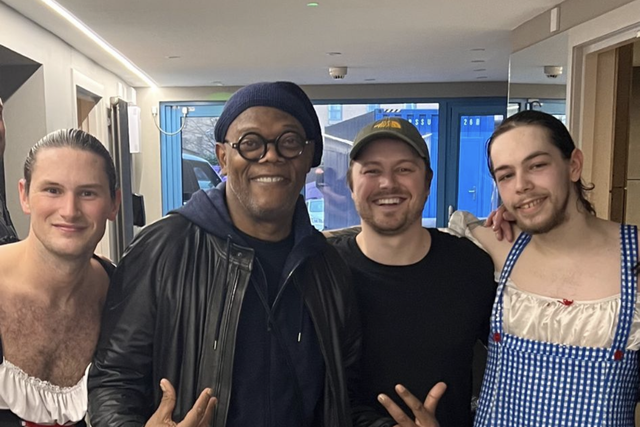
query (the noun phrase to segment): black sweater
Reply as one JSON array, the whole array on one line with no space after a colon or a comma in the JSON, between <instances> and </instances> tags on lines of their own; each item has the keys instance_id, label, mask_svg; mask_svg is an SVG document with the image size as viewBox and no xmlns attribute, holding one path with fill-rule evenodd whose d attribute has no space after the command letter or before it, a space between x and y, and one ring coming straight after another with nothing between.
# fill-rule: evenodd
<instances>
[{"instance_id":1,"label":"black sweater","mask_svg":"<svg viewBox=\"0 0 640 427\"><path fill-rule=\"evenodd\" d=\"M486 342L489 331L489 319L496 288L493 276L493 266L489 256L469 241L429 228L432 239L431 249L419 263L407 266L389 266L380 264L367 258L358 247L354 236L337 237L330 240L350 266L363 324L363 351L358 403L354 412L354 425L370 425L373 420L389 417L386 411L376 400L378 393L385 393L403 407L408 415L412 415L394 391L395 384L401 383L422 401L435 383L442 380L449 386L437 409L437 417L442 427L464 427L472 424L470 407L472 383L473 348L479 338ZM391 426L397 424L389 418L388 422L374 425Z\"/></svg>"}]
</instances>

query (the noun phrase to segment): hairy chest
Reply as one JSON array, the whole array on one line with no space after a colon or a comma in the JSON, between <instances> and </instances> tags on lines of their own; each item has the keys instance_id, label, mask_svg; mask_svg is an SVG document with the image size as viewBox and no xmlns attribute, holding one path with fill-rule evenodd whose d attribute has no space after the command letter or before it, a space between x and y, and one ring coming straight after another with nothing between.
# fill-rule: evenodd
<instances>
[{"instance_id":1,"label":"hairy chest","mask_svg":"<svg viewBox=\"0 0 640 427\"><path fill-rule=\"evenodd\" d=\"M598 255L592 256L552 258L544 257L534 254L523 253L514 268L511 277L519 289L537 294L555 298L583 301L591 301L609 297L621 293L621 269L619 252L604 250Z\"/></svg>"},{"instance_id":2,"label":"hairy chest","mask_svg":"<svg viewBox=\"0 0 640 427\"><path fill-rule=\"evenodd\" d=\"M55 385L67 387L75 385L82 377L87 366L90 362L98 339L100 319L100 310L96 303L79 302L64 308L53 308L17 298L0 301L0 336L2 340L3 353L5 358L31 376L50 382Z\"/></svg>"}]
</instances>

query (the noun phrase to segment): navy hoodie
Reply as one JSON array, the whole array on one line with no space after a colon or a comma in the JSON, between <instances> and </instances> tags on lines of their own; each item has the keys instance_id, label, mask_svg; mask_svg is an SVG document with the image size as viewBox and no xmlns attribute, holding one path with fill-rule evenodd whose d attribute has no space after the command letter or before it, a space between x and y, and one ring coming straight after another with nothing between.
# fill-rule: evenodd
<instances>
[{"instance_id":1,"label":"navy hoodie","mask_svg":"<svg viewBox=\"0 0 640 427\"><path fill-rule=\"evenodd\" d=\"M260 296L267 294L267 284L263 268L258 259L254 260L250 283L242 303L235 349L230 405L226 427L266 426L320 426L325 378L324 360L310 315L306 309L300 292L289 278L290 272L301 265L305 259L322 251L327 243L324 238L310 223L304 200L301 196L297 203L292 226L293 248L286 259L280 281L280 294L272 307ZM214 189L196 192L186 205L175 211L215 236L245 247L251 247L231 222L225 200L226 182Z\"/></svg>"}]
</instances>

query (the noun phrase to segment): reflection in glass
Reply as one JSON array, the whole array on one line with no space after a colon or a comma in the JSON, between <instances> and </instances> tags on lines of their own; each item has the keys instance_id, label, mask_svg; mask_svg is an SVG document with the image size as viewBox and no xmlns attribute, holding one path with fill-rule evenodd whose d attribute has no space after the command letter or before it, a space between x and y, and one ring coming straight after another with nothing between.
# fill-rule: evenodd
<instances>
[{"instance_id":1,"label":"reflection in glass","mask_svg":"<svg viewBox=\"0 0 640 427\"><path fill-rule=\"evenodd\" d=\"M470 212L479 218L486 218L491 211L497 207L497 200L494 181L488 171L485 152L486 142L503 119L502 115L482 115L478 116L460 116L460 143L458 177L458 188L457 209Z\"/></svg>"},{"instance_id":2,"label":"reflection in glass","mask_svg":"<svg viewBox=\"0 0 640 427\"><path fill-rule=\"evenodd\" d=\"M217 186L222 180L215 168L219 168L218 162L215 153L215 145L214 130L218 117L187 117L185 119L185 125L182 131L182 200L183 204L190 199L193 193L201 189L205 190Z\"/></svg>"},{"instance_id":3,"label":"reflection in glass","mask_svg":"<svg viewBox=\"0 0 640 427\"><path fill-rule=\"evenodd\" d=\"M346 174L349 164L349 154L353 141L359 130L368 124L385 117L400 117L409 121L417 127L429 149L434 176L431 186L431 192L423 211L423 226L435 226L437 193L438 126L439 120L438 111L439 103L412 103L410 104L344 104L340 106L342 120L336 122L336 105L316 105L315 108L323 128L324 140L324 153L321 165L311 170L307 177L304 193L312 223L317 229L335 229L358 225L360 220L354 205L346 180Z\"/></svg>"}]
</instances>

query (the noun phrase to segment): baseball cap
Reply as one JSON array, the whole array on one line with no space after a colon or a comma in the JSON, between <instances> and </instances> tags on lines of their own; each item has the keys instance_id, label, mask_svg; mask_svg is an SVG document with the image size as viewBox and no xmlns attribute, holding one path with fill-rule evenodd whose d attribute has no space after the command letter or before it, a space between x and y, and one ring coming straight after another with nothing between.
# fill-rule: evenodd
<instances>
[{"instance_id":1,"label":"baseball cap","mask_svg":"<svg viewBox=\"0 0 640 427\"><path fill-rule=\"evenodd\" d=\"M424 139L416 127L408 121L404 119L395 117L386 117L364 127L357 135L354 141L350 154L350 159L354 160L362 149L369 143L373 141L385 138L396 139L406 143L416 150L419 156L423 158L428 165L430 165L430 161L428 149Z\"/></svg>"}]
</instances>

